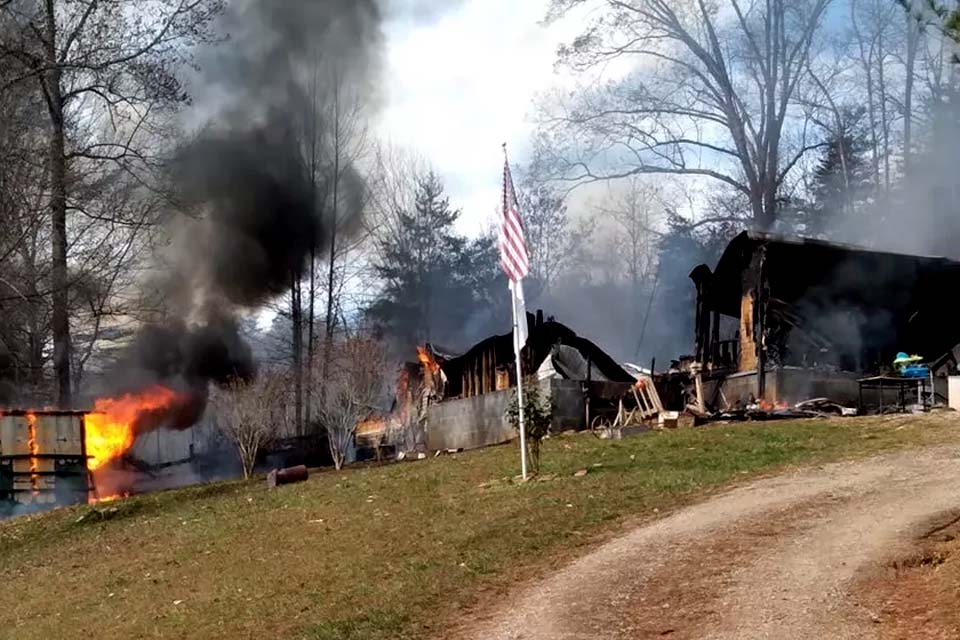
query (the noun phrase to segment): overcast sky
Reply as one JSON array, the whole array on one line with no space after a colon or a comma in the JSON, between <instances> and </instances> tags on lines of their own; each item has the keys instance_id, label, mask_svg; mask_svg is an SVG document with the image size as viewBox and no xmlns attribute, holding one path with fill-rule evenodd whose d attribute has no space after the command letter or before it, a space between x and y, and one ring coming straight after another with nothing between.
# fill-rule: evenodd
<instances>
[{"instance_id":1,"label":"overcast sky","mask_svg":"<svg viewBox=\"0 0 960 640\"><path fill-rule=\"evenodd\" d=\"M453 206L463 210L460 230L473 235L489 224L497 210L502 172L501 143L507 142L512 162L524 162L528 157L533 96L559 81L553 70L557 45L577 26L568 23L543 27L540 23L546 13L548 0L466 0L427 20L395 19L387 25L387 101L381 123L382 134L401 146L418 151L438 170L445 183Z\"/></svg>"}]
</instances>

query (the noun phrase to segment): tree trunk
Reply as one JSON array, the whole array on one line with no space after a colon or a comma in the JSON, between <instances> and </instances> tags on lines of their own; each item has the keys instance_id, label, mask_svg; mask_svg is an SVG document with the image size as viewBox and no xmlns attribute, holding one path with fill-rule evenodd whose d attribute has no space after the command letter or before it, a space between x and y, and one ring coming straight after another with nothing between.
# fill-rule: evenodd
<instances>
[{"instance_id":1,"label":"tree trunk","mask_svg":"<svg viewBox=\"0 0 960 640\"><path fill-rule=\"evenodd\" d=\"M244 479L248 479L252 476L256 458L256 450L251 451L248 449L241 449L241 458L243 474Z\"/></svg>"},{"instance_id":2,"label":"tree trunk","mask_svg":"<svg viewBox=\"0 0 960 640\"><path fill-rule=\"evenodd\" d=\"M30 243L25 242L20 254L26 276L25 289L28 299L24 301L27 316L28 372L28 381L31 387L31 395L40 395L44 377L44 346L47 340L47 335L42 326L41 320L44 310L43 300L37 287L38 281L36 231L32 231Z\"/></svg>"},{"instance_id":3,"label":"tree trunk","mask_svg":"<svg viewBox=\"0 0 960 640\"><path fill-rule=\"evenodd\" d=\"M325 306L325 316L324 339L323 358L321 370L322 384L327 380L332 352L335 326L334 299L335 274L336 264L336 221L331 228L327 278L327 286ZM337 189L335 177L334 192L334 218L336 218Z\"/></svg>"},{"instance_id":4,"label":"tree trunk","mask_svg":"<svg viewBox=\"0 0 960 640\"><path fill-rule=\"evenodd\" d=\"M871 161L874 185L874 192L879 193L881 183L880 172L879 147L879 137L877 133L877 120L874 91L872 75L872 71L868 66L866 79L867 85L868 116L870 124L871 152Z\"/></svg>"},{"instance_id":5,"label":"tree trunk","mask_svg":"<svg viewBox=\"0 0 960 640\"><path fill-rule=\"evenodd\" d=\"M327 434L329 448L331 453L331 457L336 470L341 470L343 466L345 458L345 453L339 439L341 435L337 434L333 434L329 430Z\"/></svg>"},{"instance_id":6,"label":"tree trunk","mask_svg":"<svg viewBox=\"0 0 960 640\"><path fill-rule=\"evenodd\" d=\"M44 73L43 79L51 126L49 153L51 201L51 248L52 328L54 368L57 391L57 403L60 408L69 408L71 404L70 358L71 349L68 304L66 211L67 205L65 124L61 80L61 71L58 63L56 44L56 20L54 0L46 0L46 31L44 39L45 58L49 69Z\"/></svg>"},{"instance_id":7,"label":"tree trunk","mask_svg":"<svg viewBox=\"0 0 960 640\"><path fill-rule=\"evenodd\" d=\"M308 306L307 345L306 369L305 374L306 398L304 410L305 414L304 421L305 429L311 430L312 418L313 394L313 373L315 350L315 301L316 271L316 260L315 249L311 248L310 261L309 293Z\"/></svg>"},{"instance_id":8,"label":"tree trunk","mask_svg":"<svg viewBox=\"0 0 960 640\"><path fill-rule=\"evenodd\" d=\"M334 116L333 120L334 132L334 159L332 204L326 298L324 345L322 368L322 382L326 383L332 353L334 330L336 325L334 312L335 290L335 274L337 255L337 235L339 220L339 187L341 146L340 148L339 91L339 81L337 80L334 96Z\"/></svg>"},{"instance_id":9,"label":"tree trunk","mask_svg":"<svg viewBox=\"0 0 960 640\"><path fill-rule=\"evenodd\" d=\"M881 121L882 153L884 168L884 187L888 193L890 189L890 156L889 131L890 127L887 111L887 90L885 80L884 64L885 64L883 32L882 26L878 37L878 49L879 53L878 64L877 88L879 95Z\"/></svg>"},{"instance_id":10,"label":"tree trunk","mask_svg":"<svg viewBox=\"0 0 960 640\"><path fill-rule=\"evenodd\" d=\"M904 174L909 177L910 171L912 144L912 113L915 66L919 36L919 26L915 17L908 11L906 16L907 22L907 43L904 98L904 124L903 157Z\"/></svg>"},{"instance_id":11,"label":"tree trunk","mask_svg":"<svg viewBox=\"0 0 960 640\"><path fill-rule=\"evenodd\" d=\"M291 313L292 335L292 362L294 377L295 407L294 426L297 436L303 435L302 419L303 415L303 385L302 346L302 307L300 285L300 274L293 273L291 279Z\"/></svg>"},{"instance_id":12,"label":"tree trunk","mask_svg":"<svg viewBox=\"0 0 960 640\"><path fill-rule=\"evenodd\" d=\"M530 470L533 475L538 475L540 471L540 460L541 444L539 439L531 438L530 439L528 450L530 461Z\"/></svg>"},{"instance_id":13,"label":"tree trunk","mask_svg":"<svg viewBox=\"0 0 960 640\"><path fill-rule=\"evenodd\" d=\"M305 428L312 433L314 396L315 336L316 272L317 267L316 256L316 240L315 238L310 253L310 267L309 283L306 372ZM311 108L308 115L310 136L309 145L309 158L311 193L311 204L314 215L322 215L322 207L318 206L318 121L319 115L318 110L319 62L314 67L310 85L311 99Z\"/></svg>"}]
</instances>

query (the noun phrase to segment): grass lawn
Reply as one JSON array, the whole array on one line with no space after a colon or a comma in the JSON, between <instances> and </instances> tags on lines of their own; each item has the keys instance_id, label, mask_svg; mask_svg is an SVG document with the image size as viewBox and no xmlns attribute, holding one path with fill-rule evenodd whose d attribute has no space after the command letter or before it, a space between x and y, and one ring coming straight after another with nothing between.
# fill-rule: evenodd
<instances>
[{"instance_id":1,"label":"grass lawn","mask_svg":"<svg viewBox=\"0 0 960 640\"><path fill-rule=\"evenodd\" d=\"M549 569L581 548L621 529L624 524L687 503L727 484L787 467L865 455L897 447L960 442L960 416L937 414L929 416L742 424L647 434L619 441L600 441L588 435L554 438L545 443L543 472L557 477L521 485L507 480L518 471L518 449L506 446L407 463L317 474L308 482L267 491L263 482L233 482L139 496L115 503L119 510L110 520L79 519L90 507L77 507L0 523L0 637L21 639L86 638L278 638L343 639L443 637L444 624L465 607L496 596L519 579ZM572 477L582 467L590 470L585 477Z\"/></svg>"}]
</instances>

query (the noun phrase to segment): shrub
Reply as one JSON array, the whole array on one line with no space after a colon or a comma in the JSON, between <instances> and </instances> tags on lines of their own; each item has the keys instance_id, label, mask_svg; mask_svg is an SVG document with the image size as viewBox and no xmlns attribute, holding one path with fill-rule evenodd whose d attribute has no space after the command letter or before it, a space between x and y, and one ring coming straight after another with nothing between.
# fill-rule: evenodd
<instances>
[{"instance_id":1,"label":"shrub","mask_svg":"<svg viewBox=\"0 0 960 640\"><path fill-rule=\"evenodd\" d=\"M524 412L526 443L529 456L530 468L534 474L539 473L541 444L542 439L548 435L552 421L552 405L550 399L544 395L540 386L536 380L531 378L525 381L523 386ZM516 389L514 390L511 401L506 411L506 415L515 429L519 432L519 412Z\"/></svg>"}]
</instances>

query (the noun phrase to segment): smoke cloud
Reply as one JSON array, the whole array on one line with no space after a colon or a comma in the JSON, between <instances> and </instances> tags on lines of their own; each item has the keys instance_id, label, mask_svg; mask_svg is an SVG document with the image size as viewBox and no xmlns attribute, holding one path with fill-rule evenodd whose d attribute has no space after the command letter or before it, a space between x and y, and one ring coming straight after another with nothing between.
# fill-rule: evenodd
<instances>
[{"instance_id":1,"label":"smoke cloud","mask_svg":"<svg viewBox=\"0 0 960 640\"><path fill-rule=\"evenodd\" d=\"M185 210L195 214L195 219L178 217L173 221L175 236L169 257L173 267L165 272L158 286L177 320L144 326L128 349L116 373L117 387L124 391L160 381L188 394L192 400L167 419L165 427L187 427L203 414L209 383L221 384L233 378L251 379L258 368L240 330L243 315L286 291L304 274L310 256L324 253L333 215L325 197L333 160L326 145L332 125L323 107L345 87L369 106L378 104L377 81L382 50L381 7L373 0L292 0L279 4L270 0L242 0L231 3L220 23L223 41L199 56L201 73L195 82L199 96L197 112L203 114L201 130L172 158L170 177ZM338 168L340 193L338 218L359 217L364 184L357 169L341 159Z\"/></svg>"}]
</instances>

